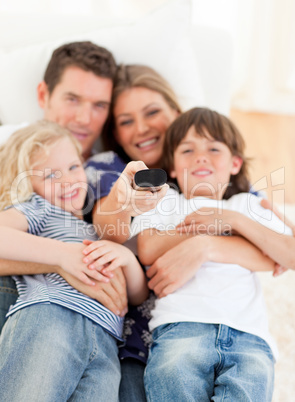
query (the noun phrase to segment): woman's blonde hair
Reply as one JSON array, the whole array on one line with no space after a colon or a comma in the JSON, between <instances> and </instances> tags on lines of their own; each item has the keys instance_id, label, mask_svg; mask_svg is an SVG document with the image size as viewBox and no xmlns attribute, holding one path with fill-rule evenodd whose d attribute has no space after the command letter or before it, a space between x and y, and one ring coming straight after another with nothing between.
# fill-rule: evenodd
<instances>
[{"instance_id":1,"label":"woman's blonde hair","mask_svg":"<svg viewBox=\"0 0 295 402\"><path fill-rule=\"evenodd\" d=\"M0 210L17 202L23 202L29 199L33 191L30 178L30 172L34 165L33 160L41 150L48 156L51 147L63 138L69 138L72 142L77 150L78 155L81 157L81 146L68 130L55 123L43 120L17 131L11 135L7 141L0 147Z\"/></svg>"},{"instance_id":2,"label":"woman's blonde hair","mask_svg":"<svg viewBox=\"0 0 295 402\"><path fill-rule=\"evenodd\" d=\"M180 113L183 112L178 102L177 97L170 85L163 77L150 67L143 65L127 65L121 64L118 68L115 78L112 99L112 105L111 109L113 110L119 96L126 90L138 87L145 88L156 92L162 95L165 100L170 107ZM124 153L124 151L117 142L114 136L115 122L112 114L110 120L108 129L103 132L102 136L104 147L108 150L112 150L119 154L126 162L130 160L129 156Z\"/></svg>"}]
</instances>

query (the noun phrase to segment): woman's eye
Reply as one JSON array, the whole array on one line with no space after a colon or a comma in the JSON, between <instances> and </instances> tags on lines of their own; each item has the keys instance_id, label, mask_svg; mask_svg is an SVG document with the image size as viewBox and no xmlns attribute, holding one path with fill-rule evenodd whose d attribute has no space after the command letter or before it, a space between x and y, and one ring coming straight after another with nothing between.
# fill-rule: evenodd
<instances>
[{"instance_id":1,"label":"woman's eye","mask_svg":"<svg viewBox=\"0 0 295 402\"><path fill-rule=\"evenodd\" d=\"M119 124L119 126L126 126L132 124L132 120L123 120L125 121L120 121Z\"/></svg>"},{"instance_id":2,"label":"woman's eye","mask_svg":"<svg viewBox=\"0 0 295 402\"><path fill-rule=\"evenodd\" d=\"M152 116L157 114L161 111L158 109L154 109L147 112L148 117L149 116Z\"/></svg>"},{"instance_id":3,"label":"woman's eye","mask_svg":"<svg viewBox=\"0 0 295 402\"><path fill-rule=\"evenodd\" d=\"M193 151L190 149L186 149L182 151L183 154L190 153Z\"/></svg>"}]
</instances>

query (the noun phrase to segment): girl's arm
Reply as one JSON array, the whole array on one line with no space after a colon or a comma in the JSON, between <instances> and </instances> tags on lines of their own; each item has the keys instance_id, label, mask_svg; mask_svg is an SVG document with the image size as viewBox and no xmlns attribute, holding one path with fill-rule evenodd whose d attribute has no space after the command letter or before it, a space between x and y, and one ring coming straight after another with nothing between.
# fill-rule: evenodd
<instances>
[{"instance_id":1,"label":"girl's arm","mask_svg":"<svg viewBox=\"0 0 295 402\"><path fill-rule=\"evenodd\" d=\"M86 284L91 285L95 284L89 277L99 280L109 281L110 280L97 272L89 269L86 264L82 262L81 254L84 248L83 244L76 244L66 243L57 240L40 237L26 233L28 229L28 224L24 214L12 208L8 210L0 212L0 257L4 259L23 261L28 261L36 263L42 263L55 266L61 265L61 268L73 275Z\"/></svg>"},{"instance_id":2,"label":"girl's arm","mask_svg":"<svg viewBox=\"0 0 295 402\"><path fill-rule=\"evenodd\" d=\"M90 243L88 240L83 243L88 245L83 251L84 256L83 261L88 265L90 269L100 271L105 274L112 274L112 271L120 267L123 269L127 284L127 293L129 302L134 305L141 304L148 296L148 290L146 276L135 256L127 247L107 240L103 240Z\"/></svg>"},{"instance_id":3,"label":"girl's arm","mask_svg":"<svg viewBox=\"0 0 295 402\"><path fill-rule=\"evenodd\" d=\"M141 214L154 208L158 202L166 193L168 186L164 186L159 192L153 193L149 191L137 191L132 188L132 183L134 175L138 170L147 169L146 165L142 161L128 163L126 167L116 182L107 196L97 201L92 213L93 223L97 228L98 235L105 240L111 240L121 244L129 239L131 218Z\"/></svg>"}]
</instances>

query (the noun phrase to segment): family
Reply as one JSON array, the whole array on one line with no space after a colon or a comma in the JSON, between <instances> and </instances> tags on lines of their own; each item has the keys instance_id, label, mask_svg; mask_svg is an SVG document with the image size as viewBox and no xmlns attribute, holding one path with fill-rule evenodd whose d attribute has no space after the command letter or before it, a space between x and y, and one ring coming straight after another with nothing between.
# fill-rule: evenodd
<instances>
[{"instance_id":1,"label":"family","mask_svg":"<svg viewBox=\"0 0 295 402\"><path fill-rule=\"evenodd\" d=\"M226 117L206 108L196 107L183 113L170 84L150 67L139 65L118 65L109 51L90 42L74 42L62 46L54 51L37 91L39 105L44 111L44 120L15 128L0 148L0 258L0 400L19 401L169 401L208 401L213 400L272 401L276 346L269 332L263 297L255 271L274 271L281 267L295 270L294 241L291 231L271 210L261 207L261 197L251 190L248 174L248 161L244 154L244 141L234 124ZM171 179L159 192L134 190L132 183L135 172L149 168L164 168ZM95 154L94 145L100 136L107 151ZM136 242L136 252L128 245Z\"/></svg>"}]
</instances>

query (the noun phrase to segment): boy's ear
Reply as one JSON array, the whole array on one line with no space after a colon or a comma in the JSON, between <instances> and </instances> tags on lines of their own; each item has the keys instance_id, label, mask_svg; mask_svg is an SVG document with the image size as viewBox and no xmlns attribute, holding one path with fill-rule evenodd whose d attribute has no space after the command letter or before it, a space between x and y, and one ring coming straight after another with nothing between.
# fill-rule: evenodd
<instances>
[{"instance_id":1,"label":"boy's ear","mask_svg":"<svg viewBox=\"0 0 295 402\"><path fill-rule=\"evenodd\" d=\"M39 105L42 109L44 109L47 103L49 97L49 93L47 85L44 81L42 81L38 84L37 89L37 97Z\"/></svg>"},{"instance_id":2,"label":"boy's ear","mask_svg":"<svg viewBox=\"0 0 295 402\"><path fill-rule=\"evenodd\" d=\"M238 156L233 156L232 162L232 166L231 173L233 175L237 175L239 173L242 166L243 162L242 158Z\"/></svg>"}]
</instances>

